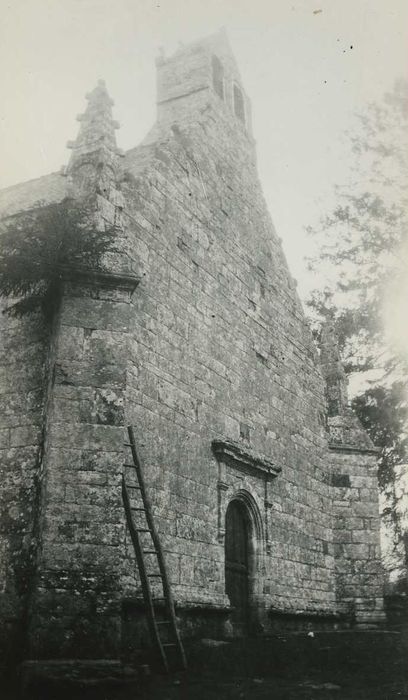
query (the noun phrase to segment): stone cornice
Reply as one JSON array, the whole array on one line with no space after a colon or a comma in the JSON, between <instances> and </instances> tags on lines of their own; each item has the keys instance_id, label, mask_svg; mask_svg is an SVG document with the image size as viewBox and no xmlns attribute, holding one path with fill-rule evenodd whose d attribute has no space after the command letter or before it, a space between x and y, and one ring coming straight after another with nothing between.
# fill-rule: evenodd
<instances>
[{"instance_id":1,"label":"stone cornice","mask_svg":"<svg viewBox=\"0 0 408 700\"><path fill-rule=\"evenodd\" d=\"M281 471L281 467L276 466L275 464L264 456L256 453L240 443L224 439L217 439L212 441L212 449L218 460L229 464L235 467L247 470L267 478L275 478Z\"/></svg>"},{"instance_id":2,"label":"stone cornice","mask_svg":"<svg viewBox=\"0 0 408 700\"><path fill-rule=\"evenodd\" d=\"M380 448L374 447L361 447L357 446L349 445L342 443L334 444L329 444L329 450L335 452L344 452L361 454L365 454L374 455L378 457L380 453Z\"/></svg>"},{"instance_id":3,"label":"stone cornice","mask_svg":"<svg viewBox=\"0 0 408 700\"><path fill-rule=\"evenodd\" d=\"M57 271L60 278L67 281L74 281L89 286L94 286L108 288L120 289L132 293L136 288L140 282L140 278L133 275L122 273L115 273L107 271L97 270L85 268L76 268L68 266L60 266Z\"/></svg>"}]
</instances>

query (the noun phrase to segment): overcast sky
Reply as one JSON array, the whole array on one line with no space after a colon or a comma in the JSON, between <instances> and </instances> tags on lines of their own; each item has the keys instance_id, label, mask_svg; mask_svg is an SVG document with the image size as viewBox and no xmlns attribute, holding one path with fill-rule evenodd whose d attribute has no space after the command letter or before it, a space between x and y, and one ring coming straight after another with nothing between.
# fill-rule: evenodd
<instances>
[{"instance_id":1,"label":"overcast sky","mask_svg":"<svg viewBox=\"0 0 408 700\"><path fill-rule=\"evenodd\" d=\"M303 227L314 222L329 204L333 184L346 181L351 163L343 135L353 125L353 114L362 110L367 102L380 99L398 77L407 76L408 56L408 0L190 0L0 0L1 18L0 36L1 88L0 127L0 188L59 169L69 158L65 142L76 137L79 125L74 118L85 109L84 94L93 88L98 78L104 78L115 102L114 115L121 123L117 141L124 150L136 145L146 134L155 119L155 58L161 46L169 56L180 42L186 43L226 27L252 105L254 134L257 141L259 169L264 191L278 233L282 238L292 272L299 281L301 294L310 285L304 273L303 257L309 246Z\"/></svg>"}]
</instances>

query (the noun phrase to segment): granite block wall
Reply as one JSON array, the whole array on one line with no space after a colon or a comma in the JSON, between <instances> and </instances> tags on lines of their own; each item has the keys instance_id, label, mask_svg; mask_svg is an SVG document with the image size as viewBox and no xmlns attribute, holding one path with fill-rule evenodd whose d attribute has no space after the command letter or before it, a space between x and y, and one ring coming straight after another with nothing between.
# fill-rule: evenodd
<instances>
[{"instance_id":1,"label":"granite block wall","mask_svg":"<svg viewBox=\"0 0 408 700\"><path fill-rule=\"evenodd\" d=\"M66 292L60 312L58 336L54 352L54 379L50 391L50 404L47 421L41 520L41 550L38 557L35 593L32 601L29 633L30 653L39 658L90 656L117 656L120 645L120 632L118 616L120 589L118 582L125 528L121 491L121 478L124 448L124 395L126 383L126 338L129 326L129 293L72 285Z\"/></svg>"},{"instance_id":2,"label":"granite block wall","mask_svg":"<svg viewBox=\"0 0 408 700\"><path fill-rule=\"evenodd\" d=\"M228 500L244 490L252 500L260 523L255 597L267 609L332 611L335 606L331 488L325 479L327 441L324 424L325 404L323 386L311 337L278 239L268 216L255 169L255 154L251 136L226 105L208 89L205 108L196 112L196 95L192 93L192 82L203 78L195 63L189 76L184 61L182 75L196 120L182 117L183 84L178 89L177 123L170 124L175 114L171 100L166 114L162 103L159 124L142 147L126 154L122 187L126 202L125 213L134 258L142 271L142 282L133 298L135 326L131 347L127 407L129 420L135 425L147 466L152 495L170 559L176 599L225 605L223 521ZM211 442L218 437L237 441L268 457L282 468L281 475L266 487L264 478L235 469L228 470L222 500L219 493L219 465L211 449Z\"/></svg>"},{"instance_id":3,"label":"granite block wall","mask_svg":"<svg viewBox=\"0 0 408 700\"><path fill-rule=\"evenodd\" d=\"M336 565L336 596L340 610L360 625L369 626L384 620L383 603L383 574L381 563L378 498L377 467L375 455L363 451L332 448L332 463L333 507L336 514L333 536Z\"/></svg>"},{"instance_id":4,"label":"granite block wall","mask_svg":"<svg viewBox=\"0 0 408 700\"><path fill-rule=\"evenodd\" d=\"M234 89L242 83L225 39L219 36L159 62L158 121L141 146L128 152L119 164L110 99L102 82L91 95L66 177L76 197L93 191L100 223L116 224L118 250L107 258L108 272L103 275L70 275L63 280L63 294L52 337L45 347L41 326L9 322L6 336L11 347L2 357L7 395L0 434L4 476L0 489L11 512L2 525L0 542L5 563L3 619L26 620L27 654L33 658L118 658L129 643L134 616L140 616L140 583L120 497L126 424L133 424L184 630L192 630L197 619L204 635L205 619L224 623L232 608L225 590L225 518L229 502L237 498L247 510L249 527L249 592L252 624L267 631L274 613L328 618L341 613L367 625L381 618L375 454L351 419L332 417L328 431L325 383L305 316L264 200L258 178L248 99L243 90L244 118L234 113ZM345 395L345 380L337 357L333 374L329 355L325 374L338 383L334 414ZM213 89L211 68L214 51L224 64L223 98Z\"/></svg>"},{"instance_id":5,"label":"granite block wall","mask_svg":"<svg viewBox=\"0 0 408 700\"><path fill-rule=\"evenodd\" d=\"M37 518L43 446L43 437L42 433L48 329L38 314L28 319L11 318L4 313L8 304L2 304L0 318L0 506L0 651L5 661L18 659L24 651L25 627L36 550L38 543L38 523Z\"/></svg>"}]
</instances>

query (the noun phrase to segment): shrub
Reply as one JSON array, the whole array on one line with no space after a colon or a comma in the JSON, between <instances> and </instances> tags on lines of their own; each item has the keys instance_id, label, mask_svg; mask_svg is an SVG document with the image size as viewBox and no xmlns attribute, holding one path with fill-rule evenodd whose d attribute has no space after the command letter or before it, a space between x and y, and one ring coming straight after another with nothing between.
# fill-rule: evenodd
<instances>
[{"instance_id":1,"label":"shrub","mask_svg":"<svg viewBox=\"0 0 408 700\"><path fill-rule=\"evenodd\" d=\"M61 276L67 268L97 271L104 270L103 257L105 253L114 250L116 227L112 226L99 230L95 222L95 209L87 202L79 202L71 198L65 198L62 202L53 204L37 203L33 209L3 221L0 227L0 295L13 300L4 312L13 316L21 316L40 307L49 317L59 297Z\"/></svg>"}]
</instances>

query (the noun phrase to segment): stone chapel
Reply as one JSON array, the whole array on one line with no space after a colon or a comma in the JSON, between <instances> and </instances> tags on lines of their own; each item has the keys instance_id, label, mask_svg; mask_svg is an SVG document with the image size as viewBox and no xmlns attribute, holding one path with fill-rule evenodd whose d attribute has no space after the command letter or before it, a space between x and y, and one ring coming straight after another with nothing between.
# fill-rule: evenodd
<instances>
[{"instance_id":1,"label":"stone chapel","mask_svg":"<svg viewBox=\"0 0 408 700\"><path fill-rule=\"evenodd\" d=\"M118 659L127 654L143 632L143 608L137 566L126 525L121 490L126 425L133 426L145 467L145 478L167 562L182 637L265 633L283 625L370 626L383 622L376 464L378 453L348 406L347 383L332 326L323 328L320 355L316 349L279 240L266 207L257 171L250 102L224 32L179 48L172 57L157 59L157 122L141 144L124 153L117 149L111 99L102 80L88 96L66 169L0 191L0 215L6 221L30 209L71 198L93 197L99 220L117 226L118 246L105 271L76 270L61 276L62 301L50 340L37 313L18 319L2 314L0 437L0 647L22 659Z\"/></svg>"}]
</instances>

